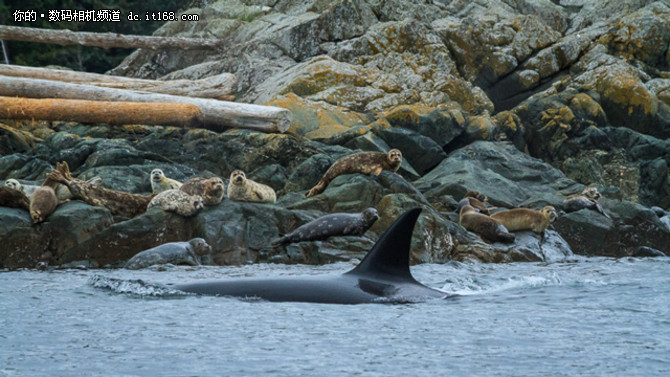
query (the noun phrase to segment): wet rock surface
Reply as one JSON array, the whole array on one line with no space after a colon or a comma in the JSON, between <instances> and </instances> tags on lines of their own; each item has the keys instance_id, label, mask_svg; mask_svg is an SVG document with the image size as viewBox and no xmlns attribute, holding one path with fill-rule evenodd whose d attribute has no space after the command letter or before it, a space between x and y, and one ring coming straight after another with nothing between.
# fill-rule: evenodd
<instances>
[{"instance_id":1,"label":"wet rock surface","mask_svg":"<svg viewBox=\"0 0 670 377\"><path fill-rule=\"evenodd\" d=\"M105 209L73 201L61 205L42 225L32 225L26 210L0 207L0 267L33 267L42 260L56 266L82 262L91 267L118 266L138 252L163 243L202 237L212 246L211 264L234 264L252 262L321 263L361 257L399 213L416 205L425 208L414 231L411 260L416 263L468 260L490 262L553 260L572 253L611 256L656 256L670 253L670 175L670 52L670 7L662 1L435 1L424 3L397 1L221 1L195 2L184 12L201 14L201 20L185 28L184 23L166 23L155 35L214 37L225 40L227 49L198 54L176 51L136 51L111 73L128 76L200 79L228 71L237 75L236 101L284 107L293 112L293 124L285 135L236 130L219 133L197 129L132 125L115 127L57 122L3 122L0 126L0 179L14 178L25 184L40 184L57 162L67 161L75 177L85 180L100 175L106 188L144 194L150 193L149 172L158 167L174 180L218 176L227 184L231 170L242 169L250 179L270 186L278 193L276 204L239 203L227 199L189 219L155 209L133 219L115 218ZM469 189L488 195L488 205L502 208L555 206L559 210L566 196L580 192L586 186L596 186L603 195L600 203L611 219L588 209L561 215L544 236L518 231L515 244L490 244L458 225L457 203ZM359 211L374 206L381 217L365 235L271 247L270 240L326 213ZM398 173L383 172L380 176L355 174L336 177L322 194L306 199L304 194L338 158L360 151L384 151L398 147L405 157Z\"/></svg>"}]
</instances>

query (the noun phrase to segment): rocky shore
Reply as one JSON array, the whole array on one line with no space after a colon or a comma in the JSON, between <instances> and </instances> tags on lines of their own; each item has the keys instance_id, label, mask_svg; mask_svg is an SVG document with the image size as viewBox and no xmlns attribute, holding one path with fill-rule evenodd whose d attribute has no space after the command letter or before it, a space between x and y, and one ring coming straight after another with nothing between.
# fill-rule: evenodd
<instances>
[{"instance_id":1,"label":"rocky shore","mask_svg":"<svg viewBox=\"0 0 670 377\"><path fill-rule=\"evenodd\" d=\"M168 22L155 35L216 37L226 40L227 50L200 54L177 51L136 51L111 73L135 77L200 79L227 71L237 76L236 101L283 107L293 112L293 123L286 135L234 130L222 133L145 125L110 126L52 122L1 122L0 127L0 178L38 185L58 162L66 161L77 179L102 178L104 187L135 193L151 193L149 174L156 167L180 182L196 176L223 178L227 186L231 170L242 169L249 178L271 186L277 193L276 204L224 201L189 219L154 208L131 220L111 215L108 210L74 200L61 205L43 224L33 225L26 210L0 207L0 268L34 267L41 260L53 265L118 266L138 252L166 242L202 237L212 246L211 263L221 265L253 262L322 263L361 257L399 213L416 205L425 208L415 229L412 257L413 263L442 263L450 260L495 262L551 260L573 254L620 257L670 255L670 140L670 6L663 1L498 0L405 2L400 0L228 1L196 2L187 12L201 15L199 23ZM489 243L458 225L457 203L469 189L487 194L490 205L503 208L553 206L560 210L566 197L594 185L603 195L599 202L610 218L588 209L562 214L543 238L529 231L518 232L514 244ZM358 212L374 206L381 217L365 235L271 247L272 240L319 216L334 212ZM398 147L405 157L398 173L384 172L379 176L355 174L336 177L322 194L307 199L304 194L337 158L360 151L386 151Z\"/></svg>"}]
</instances>

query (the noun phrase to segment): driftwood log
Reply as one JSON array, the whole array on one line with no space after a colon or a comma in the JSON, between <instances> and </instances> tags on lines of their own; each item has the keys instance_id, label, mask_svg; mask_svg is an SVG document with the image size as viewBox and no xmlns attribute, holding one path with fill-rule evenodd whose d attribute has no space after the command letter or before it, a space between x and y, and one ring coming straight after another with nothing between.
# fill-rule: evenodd
<instances>
[{"instance_id":1,"label":"driftwood log","mask_svg":"<svg viewBox=\"0 0 670 377\"><path fill-rule=\"evenodd\" d=\"M203 115L197 105L177 103L147 103L96 101L61 99L38 99L0 96L0 119L30 119L56 121L69 121L85 123L105 123L114 125L129 124L160 125L171 125L185 127L198 127L203 125Z\"/></svg>"},{"instance_id":2,"label":"driftwood log","mask_svg":"<svg viewBox=\"0 0 670 377\"><path fill-rule=\"evenodd\" d=\"M112 214L130 218L137 216L145 212L148 204L155 195L143 195L113 190L72 177L67 162L57 163L57 167L47 174L47 179L66 185L75 199L80 199L88 204L107 208Z\"/></svg>"},{"instance_id":3,"label":"driftwood log","mask_svg":"<svg viewBox=\"0 0 670 377\"><path fill-rule=\"evenodd\" d=\"M236 79L233 74L225 73L196 80L152 80L74 71L34 67L0 64L0 75L7 76L41 79L83 84L120 89L141 90L157 93L204 98L211 98L223 100L230 100L234 98Z\"/></svg>"},{"instance_id":4,"label":"driftwood log","mask_svg":"<svg viewBox=\"0 0 670 377\"><path fill-rule=\"evenodd\" d=\"M76 32L66 29L59 30L0 25L0 40L6 40L45 43L61 45L78 45L108 48L132 48L163 49L172 48L186 50L216 49L224 47L222 40L214 39L175 37L142 36L138 35L125 35L113 33Z\"/></svg>"},{"instance_id":5,"label":"driftwood log","mask_svg":"<svg viewBox=\"0 0 670 377\"><path fill-rule=\"evenodd\" d=\"M77 99L103 101L114 101L154 103L177 103L192 104L198 106L203 114L203 127L216 131L224 131L230 128L239 128L256 130L266 132L284 132L289 128L292 117L290 111L276 107L237 103L210 99L194 98L139 91L98 87L89 85L73 84L49 80L45 80L16 77L0 76L0 96L14 96L32 98L48 98Z\"/></svg>"}]
</instances>

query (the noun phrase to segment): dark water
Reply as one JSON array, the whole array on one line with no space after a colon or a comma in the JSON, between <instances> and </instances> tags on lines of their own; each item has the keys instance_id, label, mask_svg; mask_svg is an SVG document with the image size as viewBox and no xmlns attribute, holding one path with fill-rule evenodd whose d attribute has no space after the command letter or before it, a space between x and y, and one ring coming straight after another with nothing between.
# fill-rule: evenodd
<instances>
[{"instance_id":1,"label":"dark water","mask_svg":"<svg viewBox=\"0 0 670 377\"><path fill-rule=\"evenodd\" d=\"M21 271L0 273L0 376L426 376L578 376L670 376L670 258L654 259L586 259L540 264L523 263L498 265L474 264L419 265L411 269L416 278L425 284L461 295L452 299L400 305L372 304L349 306L317 304L252 302L226 298L166 295L151 288L129 283L116 284L112 290L95 287L109 284L108 278L135 279L164 283L226 277L331 274L349 270L353 265L342 263L318 267L306 266L261 265L238 267L170 268L166 271Z\"/></svg>"}]
</instances>

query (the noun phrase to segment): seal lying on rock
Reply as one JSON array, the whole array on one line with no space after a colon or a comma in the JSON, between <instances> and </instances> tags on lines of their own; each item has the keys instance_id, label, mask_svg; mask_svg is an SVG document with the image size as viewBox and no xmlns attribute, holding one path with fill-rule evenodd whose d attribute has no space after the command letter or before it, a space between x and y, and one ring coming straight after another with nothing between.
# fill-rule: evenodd
<instances>
[{"instance_id":1,"label":"seal lying on rock","mask_svg":"<svg viewBox=\"0 0 670 377\"><path fill-rule=\"evenodd\" d=\"M180 187L180 190L190 195L200 195L204 200L204 204L210 206L219 204L222 202L224 195L224 183L222 179L217 177L213 177L208 179L200 177L196 177L188 180Z\"/></svg>"},{"instance_id":2,"label":"seal lying on rock","mask_svg":"<svg viewBox=\"0 0 670 377\"><path fill-rule=\"evenodd\" d=\"M148 267L152 265L172 263L170 264L184 264L194 266L201 265L200 256L211 253L211 248L203 238L195 238L187 242L174 242L166 243L150 249L145 250L137 254L127 261L123 268L135 270Z\"/></svg>"},{"instance_id":3,"label":"seal lying on rock","mask_svg":"<svg viewBox=\"0 0 670 377\"><path fill-rule=\"evenodd\" d=\"M60 183L47 175L47 177L41 186L36 189L30 197L30 205L29 212L34 225L42 222L56 210L57 206L61 203L56 194L56 189ZM62 166L56 166L62 170Z\"/></svg>"},{"instance_id":4,"label":"seal lying on rock","mask_svg":"<svg viewBox=\"0 0 670 377\"><path fill-rule=\"evenodd\" d=\"M8 186L0 186L0 206L5 207L25 209L25 210L29 211L29 200L27 196L22 192L18 190L12 188Z\"/></svg>"},{"instance_id":5,"label":"seal lying on rock","mask_svg":"<svg viewBox=\"0 0 670 377\"><path fill-rule=\"evenodd\" d=\"M601 196L596 187L588 187L578 194L569 196L563 203L563 210L566 212L574 212L585 208L596 211L608 218L611 218L605 212L601 205L597 201Z\"/></svg>"},{"instance_id":6,"label":"seal lying on rock","mask_svg":"<svg viewBox=\"0 0 670 377\"><path fill-rule=\"evenodd\" d=\"M510 231L514 231L531 230L536 233L543 233L558 217L555 208L551 206L544 206L541 211L525 208L519 208L511 209L495 213L491 217L506 227Z\"/></svg>"},{"instance_id":7,"label":"seal lying on rock","mask_svg":"<svg viewBox=\"0 0 670 377\"><path fill-rule=\"evenodd\" d=\"M181 187L182 183L173 179L167 178L162 170L157 168L152 171L150 175L150 180L153 193L159 193L167 190L174 189L178 189Z\"/></svg>"},{"instance_id":8,"label":"seal lying on rock","mask_svg":"<svg viewBox=\"0 0 670 377\"><path fill-rule=\"evenodd\" d=\"M457 210L459 213L463 206L468 205L474 208L478 212L486 215L490 214L489 210L484 203L488 198L484 195L477 191L468 191L464 196L459 203Z\"/></svg>"},{"instance_id":9,"label":"seal lying on rock","mask_svg":"<svg viewBox=\"0 0 670 377\"><path fill-rule=\"evenodd\" d=\"M276 193L272 188L266 185L247 179L244 172L240 170L234 170L231 174L227 193L228 199L238 201L257 202L274 203L276 200Z\"/></svg>"},{"instance_id":10,"label":"seal lying on rock","mask_svg":"<svg viewBox=\"0 0 670 377\"><path fill-rule=\"evenodd\" d=\"M30 196L30 206L29 210L30 216L34 224L38 224L42 222L53 213L59 204L59 201L53 188L45 185L46 186L41 186Z\"/></svg>"},{"instance_id":11,"label":"seal lying on rock","mask_svg":"<svg viewBox=\"0 0 670 377\"><path fill-rule=\"evenodd\" d=\"M357 153L340 158L329 168L317 184L304 195L310 197L323 192L329 183L331 181L339 175L356 173L380 175L383 170L388 170L395 173L399 168L402 162L402 154L400 150L396 149L391 149L388 153L378 152L363 152Z\"/></svg>"},{"instance_id":12,"label":"seal lying on rock","mask_svg":"<svg viewBox=\"0 0 670 377\"><path fill-rule=\"evenodd\" d=\"M361 214L338 213L326 215L309 222L301 226L289 233L272 242L272 246L277 246L297 242L323 240L333 236L345 236L352 235L361 236L372 226L379 217L376 209L372 208L367 208Z\"/></svg>"},{"instance_id":13,"label":"seal lying on rock","mask_svg":"<svg viewBox=\"0 0 670 377\"><path fill-rule=\"evenodd\" d=\"M194 195L190 195L178 189L174 189L170 190L164 191L155 196L148 204L147 208L151 208L159 205L165 212L174 212L181 216L188 217L193 216L198 213L202 209L204 205L202 197Z\"/></svg>"},{"instance_id":14,"label":"seal lying on rock","mask_svg":"<svg viewBox=\"0 0 670 377\"><path fill-rule=\"evenodd\" d=\"M108 209L112 214L127 217L134 217L145 212L148 204L155 195L146 195L136 194L113 190L105 188L99 185L95 185L72 177L67 162L57 164L57 168L48 173L47 177L52 179L67 186L74 198L82 200L90 205L104 207Z\"/></svg>"},{"instance_id":15,"label":"seal lying on rock","mask_svg":"<svg viewBox=\"0 0 670 377\"><path fill-rule=\"evenodd\" d=\"M14 179L8 179L4 182L6 186L11 188L22 192L28 197L29 197L41 186L35 185L21 184L18 180Z\"/></svg>"},{"instance_id":16,"label":"seal lying on rock","mask_svg":"<svg viewBox=\"0 0 670 377\"><path fill-rule=\"evenodd\" d=\"M511 243L515 241L515 235L510 233L507 228L495 220L488 216L477 212L471 205L464 205L461 209L459 215L459 224L466 229L479 235L487 241L498 242Z\"/></svg>"}]
</instances>

